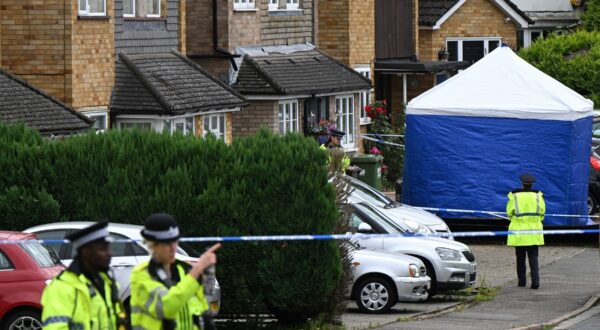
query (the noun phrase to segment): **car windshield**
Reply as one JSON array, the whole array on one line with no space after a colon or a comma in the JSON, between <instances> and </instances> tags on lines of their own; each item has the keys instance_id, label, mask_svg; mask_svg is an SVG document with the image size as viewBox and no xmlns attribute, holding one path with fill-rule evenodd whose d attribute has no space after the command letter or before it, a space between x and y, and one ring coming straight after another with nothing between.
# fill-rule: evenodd
<instances>
[{"instance_id":1,"label":"car windshield","mask_svg":"<svg viewBox=\"0 0 600 330\"><path fill-rule=\"evenodd\" d=\"M352 186L354 189L352 193L368 203L376 206L381 207L391 208L396 207L395 203L389 198L380 192L374 189L369 186L357 182L352 179Z\"/></svg>"},{"instance_id":2,"label":"car windshield","mask_svg":"<svg viewBox=\"0 0 600 330\"><path fill-rule=\"evenodd\" d=\"M408 231L396 225L396 223L390 220L377 211L367 204L363 203L358 203L360 204L355 204L358 209L384 229L385 232L391 234L404 233Z\"/></svg>"},{"instance_id":3,"label":"car windshield","mask_svg":"<svg viewBox=\"0 0 600 330\"><path fill-rule=\"evenodd\" d=\"M28 242L26 243L21 243L20 245L32 258L40 267L44 268L56 266L61 264L61 262L56 254L54 250L43 244L35 242Z\"/></svg>"},{"instance_id":4,"label":"car windshield","mask_svg":"<svg viewBox=\"0 0 600 330\"><path fill-rule=\"evenodd\" d=\"M600 138L600 119L596 118L595 118L593 122L592 132L594 138Z\"/></svg>"}]
</instances>

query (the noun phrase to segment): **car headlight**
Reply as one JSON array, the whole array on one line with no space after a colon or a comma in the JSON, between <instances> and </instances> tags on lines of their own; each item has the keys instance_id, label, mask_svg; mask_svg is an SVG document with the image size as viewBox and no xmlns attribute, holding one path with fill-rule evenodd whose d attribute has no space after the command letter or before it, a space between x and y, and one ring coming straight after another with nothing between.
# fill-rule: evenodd
<instances>
[{"instance_id":1,"label":"car headlight","mask_svg":"<svg viewBox=\"0 0 600 330\"><path fill-rule=\"evenodd\" d=\"M413 221L407 220L403 222L415 233L425 235L433 233L431 229L421 224Z\"/></svg>"},{"instance_id":2,"label":"car headlight","mask_svg":"<svg viewBox=\"0 0 600 330\"><path fill-rule=\"evenodd\" d=\"M438 247L440 248L436 248L436 251L442 260L455 261L460 261L462 257L461 252L456 250L445 248Z\"/></svg>"},{"instance_id":3,"label":"car headlight","mask_svg":"<svg viewBox=\"0 0 600 330\"><path fill-rule=\"evenodd\" d=\"M419 267L417 265L413 264L409 264L409 273L410 277L420 277Z\"/></svg>"}]
</instances>

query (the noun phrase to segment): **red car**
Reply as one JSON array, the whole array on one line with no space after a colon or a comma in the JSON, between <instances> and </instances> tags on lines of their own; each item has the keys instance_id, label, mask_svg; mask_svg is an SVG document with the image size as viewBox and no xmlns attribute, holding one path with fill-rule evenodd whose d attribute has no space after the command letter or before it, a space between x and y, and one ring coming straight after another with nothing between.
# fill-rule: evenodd
<instances>
[{"instance_id":1,"label":"red car","mask_svg":"<svg viewBox=\"0 0 600 330\"><path fill-rule=\"evenodd\" d=\"M41 318L42 307L40 303L42 292L48 281L55 277L64 267L53 250L40 243L16 243L0 244L0 329L12 330L17 329L42 329ZM22 233L18 232L0 231L0 240L16 240L20 241L37 239L35 234Z\"/></svg>"}]
</instances>

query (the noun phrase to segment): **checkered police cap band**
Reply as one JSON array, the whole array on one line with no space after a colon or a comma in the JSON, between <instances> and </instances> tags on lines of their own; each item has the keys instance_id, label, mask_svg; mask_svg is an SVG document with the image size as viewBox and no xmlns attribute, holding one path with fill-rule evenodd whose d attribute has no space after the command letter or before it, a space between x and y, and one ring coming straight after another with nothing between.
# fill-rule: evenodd
<instances>
[{"instance_id":1,"label":"checkered police cap band","mask_svg":"<svg viewBox=\"0 0 600 330\"><path fill-rule=\"evenodd\" d=\"M146 229L143 230L143 233L148 236L155 239L160 240L169 240L176 239L178 238L180 233L178 227L171 227L167 230L159 231L154 231Z\"/></svg>"},{"instance_id":2,"label":"checkered police cap band","mask_svg":"<svg viewBox=\"0 0 600 330\"><path fill-rule=\"evenodd\" d=\"M75 249L77 249L82 246L90 242L103 238L108 238L109 234L108 229L107 227L104 227L97 230L87 234L73 241L72 242Z\"/></svg>"}]
</instances>

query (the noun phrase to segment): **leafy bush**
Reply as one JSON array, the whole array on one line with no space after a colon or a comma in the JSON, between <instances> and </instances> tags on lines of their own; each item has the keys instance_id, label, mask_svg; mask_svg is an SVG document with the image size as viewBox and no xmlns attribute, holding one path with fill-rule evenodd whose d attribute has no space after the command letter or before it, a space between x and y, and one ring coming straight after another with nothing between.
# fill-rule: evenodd
<instances>
[{"instance_id":1,"label":"leafy bush","mask_svg":"<svg viewBox=\"0 0 600 330\"><path fill-rule=\"evenodd\" d=\"M600 0L586 0L585 5L585 10L581 16L583 27L588 31L600 31Z\"/></svg>"},{"instance_id":2,"label":"leafy bush","mask_svg":"<svg viewBox=\"0 0 600 330\"><path fill-rule=\"evenodd\" d=\"M587 98L591 99L596 105L600 105L600 32L579 31L574 33L557 36L553 35L544 40L537 40L531 47L520 50L519 55L531 64Z\"/></svg>"},{"instance_id":3,"label":"leafy bush","mask_svg":"<svg viewBox=\"0 0 600 330\"><path fill-rule=\"evenodd\" d=\"M43 140L35 133L23 127L0 126L0 167L6 175L0 181L0 224L3 228L16 230L57 220L91 220L108 219L114 222L141 224L148 215L155 212L167 212L175 216L186 236L310 234L333 233L338 215L335 203L335 190L327 181L326 155L314 140L297 135L280 136L264 131L252 137L235 141L229 146L213 137L202 139L189 136L161 134L145 131L111 131L101 134L87 134L52 142ZM223 289L222 314L257 312L264 313L263 307L286 323L318 317L323 311L329 311L328 300L335 290L341 275L340 253L335 241L311 241L307 242L254 242L226 243L219 253L218 276Z\"/></svg>"}]
</instances>

